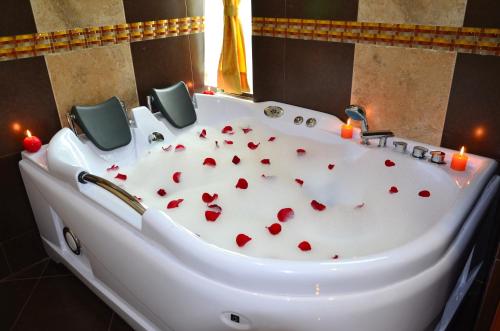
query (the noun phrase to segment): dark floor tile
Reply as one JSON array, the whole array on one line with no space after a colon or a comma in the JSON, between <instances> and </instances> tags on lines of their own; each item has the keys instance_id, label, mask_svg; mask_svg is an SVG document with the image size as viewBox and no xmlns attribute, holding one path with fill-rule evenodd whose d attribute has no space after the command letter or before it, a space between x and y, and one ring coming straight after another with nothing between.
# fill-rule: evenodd
<instances>
[{"instance_id":1,"label":"dark floor tile","mask_svg":"<svg viewBox=\"0 0 500 331\"><path fill-rule=\"evenodd\" d=\"M498 108L500 101L500 85L497 80L500 75L500 57L459 53L457 57L442 138L442 146L458 150L464 144L468 152L485 156L500 160L500 135L498 131L500 124L500 112Z\"/></svg>"},{"instance_id":2,"label":"dark floor tile","mask_svg":"<svg viewBox=\"0 0 500 331\"><path fill-rule=\"evenodd\" d=\"M150 93L152 88L163 88L174 84L180 81L188 83L192 81L191 62L189 55L189 40L187 36L180 36L169 38L131 43L131 48L137 87L139 96L139 101L141 105L146 105L146 96Z\"/></svg>"},{"instance_id":3,"label":"dark floor tile","mask_svg":"<svg viewBox=\"0 0 500 331\"><path fill-rule=\"evenodd\" d=\"M282 17L286 17L286 0L252 0L252 17L276 17L280 18Z\"/></svg>"},{"instance_id":4,"label":"dark floor tile","mask_svg":"<svg viewBox=\"0 0 500 331\"><path fill-rule=\"evenodd\" d=\"M285 97L286 103L332 114L342 119L346 117L344 112L345 106L350 105L354 52L354 45L337 43L297 40L287 40L286 45L285 68Z\"/></svg>"},{"instance_id":5,"label":"dark floor tile","mask_svg":"<svg viewBox=\"0 0 500 331\"><path fill-rule=\"evenodd\" d=\"M166 1L152 0L143 0L139 1L135 0L123 0L125 12L127 22L133 22L154 20L185 17L187 15L186 6L186 0L170 0Z\"/></svg>"},{"instance_id":6,"label":"dark floor tile","mask_svg":"<svg viewBox=\"0 0 500 331\"><path fill-rule=\"evenodd\" d=\"M286 11L287 17L292 18L320 19L329 20L336 20L355 21L357 20L358 6L358 0L306 0L308 1L300 0L286 0Z\"/></svg>"},{"instance_id":7,"label":"dark floor tile","mask_svg":"<svg viewBox=\"0 0 500 331\"><path fill-rule=\"evenodd\" d=\"M127 324L118 314L114 313L112 319L109 331L133 331L134 329Z\"/></svg>"},{"instance_id":8,"label":"dark floor tile","mask_svg":"<svg viewBox=\"0 0 500 331\"><path fill-rule=\"evenodd\" d=\"M46 269L42 276L43 277L63 276L72 274L70 270L63 264L61 263L57 263L52 260L50 260Z\"/></svg>"},{"instance_id":9,"label":"dark floor tile","mask_svg":"<svg viewBox=\"0 0 500 331\"><path fill-rule=\"evenodd\" d=\"M0 62L0 77L4 77L0 81L0 88L2 92L0 100L0 115L2 119L0 123L0 156L22 151L22 142L25 130L29 129L45 143L48 143L50 139L61 127L46 65L43 57L34 57L32 58L20 59L13 61L6 61ZM21 130L17 131L13 128L14 123L19 123Z\"/></svg>"},{"instance_id":10,"label":"dark floor tile","mask_svg":"<svg viewBox=\"0 0 500 331\"><path fill-rule=\"evenodd\" d=\"M16 272L29 266L46 258L46 254L42 246L41 240L38 231L34 230L5 242L3 246L9 264L13 272Z\"/></svg>"},{"instance_id":11,"label":"dark floor tile","mask_svg":"<svg viewBox=\"0 0 500 331\"><path fill-rule=\"evenodd\" d=\"M447 330L452 331L469 331L474 330L474 323L475 323L481 300L482 294L484 290L484 285L477 282L474 282L471 286L468 292L464 298L453 319L449 325Z\"/></svg>"},{"instance_id":12,"label":"dark floor tile","mask_svg":"<svg viewBox=\"0 0 500 331\"><path fill-rule=\"evenodd\" d=\"M71 331L107 330L110 320L112 312L106 305L83 284L75 277L60 277L56 278L42 278L22 313L20 318L13 330L73 330Z\"/></svg>"},{"instance_id":13,"label":"dark floor tile","mask_svg":"<svg viewBox=\"0 0 500 331\"><path fill-rule=\"evenodd\" d=\"M47 267L49 260L45 259L41 261L27 267L17 272L10 275L5 279L2 281L8 281L6 282L15 281L29 279L38 279L42 274Z\"/></svg>"},{"instance_id":14,"label":"dark floor tile","mask_svg":"<svg viewBox=\"0 0 500 331\"><path fill-rule=\"evenodd\" d=\"M500 27L500 1L496 0L468 0L467 4L464 21L464 26L471 27L477 27L496 28Z\"/></svg>"},{"instance_id":15,"label":"dark floor tile","mask_svg":"<svg viewBox=\"0 0 500 331\"><path fill-rule=\"evenodd\" d=\"M33 215L20 173L18 163L20 159L20 154L16 153L8 156L0 157L0 170L4 183L0 187L0 200L9 202L5 204L2 204L2 208L0 212L0 243L24 233L36 227Z\"/></svg>"},{"instance_id":16,"label":"dark floor tile","mask_svg":"<svg viewBox=\"0 0 500 331\"><path fill-rule=\"evenodd\" d=\"M199 34L189 35L189 41L192 70L193 76L194 90L198 92L199 91L204 89L204 53L204 33L197 33Z\"/></svg>"},{"instance_id":17,"label":"dark floor tile","mask_svg":"<svg viewBox=\"0 0 500 331\"><path fill-rule=\"evenodd\" d=\"M36 284L37 280L20 280L20 281L0 283L0 330L9 330L15 321L19 313Z\"/></svg>"},{"instance_id":18,"label":"dark floor tile","mask_svg":"<svg viewBox=\"0 0 500 331\"><path fill-rule=\"evenodd\" d=\"M31 5L29 0L1 0L0 21L0 36L7 36L11 35L35 33L37 31L32 10ZM6 75L1 77L7 77Z\"/></svg>"},{"instance_id":19,"label":"dark floor tile","mask_svg":"<svg viewBox=\"0 0 500 331\"><path fill-rule=\"evenodd\" d=\"M254 36L252 39L253 59L253 93L254 101L258 102L263 101L285 101L284 90L285 75L284 62L284 56L286 40L281 38L261 37Z\"/></svg>"},{"instance_id":20,"label":"dark floor tile","mask_svg":"<svg viewBox=\"0 0 500 331\"><path fill-rule=\"evenodd\" d=\"M0 243L0 280L6 277L10 274L10 269L8 265L2 245Z\"/></svg>"}]
</instances>

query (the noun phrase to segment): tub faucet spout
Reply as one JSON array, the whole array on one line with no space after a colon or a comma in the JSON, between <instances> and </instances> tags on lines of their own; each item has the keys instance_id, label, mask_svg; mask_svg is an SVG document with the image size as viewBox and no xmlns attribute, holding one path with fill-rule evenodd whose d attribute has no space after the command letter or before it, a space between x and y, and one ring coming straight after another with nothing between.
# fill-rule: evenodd
<instances>
[{"instance_id":1,"label":"tub faucet spout","mask_svg":"<svg viewBox=\"0 0 500 331\"><path fill-rule=\"evenodd\" d=\"M371 139L379 139L378 147L385 147L387 142L387 138L394 136L394 133L388 130L373 131L369 131L368 122L366 117L366 113L363 107L358 105L348 105L345 110L346 114L353 120L360 121L361 123L361 137L362 143L368 145Z\"/></svg>"}]
</instances>

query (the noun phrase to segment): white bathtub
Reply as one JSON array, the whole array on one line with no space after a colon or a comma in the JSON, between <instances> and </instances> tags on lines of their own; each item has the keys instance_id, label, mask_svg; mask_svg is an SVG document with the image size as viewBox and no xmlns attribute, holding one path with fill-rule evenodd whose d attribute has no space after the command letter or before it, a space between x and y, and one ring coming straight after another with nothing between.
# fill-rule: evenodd
<instances>
[{"instance_id":1,"label":"white bathtub","mask_svg":"<svg viewBox=\"0 0 500 331\"><path fill-rule=\"evenodd\" d=\"M163 211L150 207L141 215L110 193L91 183L80 183L77 176L84 171L104 177L110 164L132 167L147 154L157 152L160 147L158 143L149 144L147 137L153 130L165 136L164 146L190 128L177 130L142 106L133 110L132 143L112 152L101 152L84 138L65 128L55 135L48 146L34 154L23 153L20 168L45 248L52 258L66 265L137 330L217 331L228 330L373 330L390 331L431 329L437 321L459 274L469 241L498 187L499 180L494 176L496 161L470 154L468 169L462 173L450 170L448 165L438 165L396 152L390 139L386 148L359 145L357 132L353 141L339 138L340 120L330 115L275 102L255 103L224 96L196 95L198 121L195 125L221 127L240 118L250 118L282 134L338 146L336 170L345 172L339 178L342 183L331 188L332 193L354 203L353 195L363 196L373 212L373 224L352 224L350 236L344 233L345 252L339 259L287 259L262 257L262 252L223 248L201 239ZM395 161L400 170L393 175L394 181L412 189L412 195L401 195L400 200L392 200L374 189L378 179L392 178L375 165L386 159ZM63 235L63 228L69 228L79 239L82 251L77 256L68 248ZM396 208L398 203L406 203L401 224L395 225L383 217L384 212ZM267 105L278 105L286 111L283 117L274 119L265 116L263 110ZM297 115L317 118L317 125L312 128L292 123ZM430 189L432 196L424 201L415 194L423 188ZM390 234L378 240L381 229L386 229ZM412 222L424 222L424 226L412 226ZM421 144L406 140L410 147ZM452 151L445 150L448 163ZM326 199L325 192L313 192ZM360 238L366 238L366 246Z\"/></svg>"}]
</instances>

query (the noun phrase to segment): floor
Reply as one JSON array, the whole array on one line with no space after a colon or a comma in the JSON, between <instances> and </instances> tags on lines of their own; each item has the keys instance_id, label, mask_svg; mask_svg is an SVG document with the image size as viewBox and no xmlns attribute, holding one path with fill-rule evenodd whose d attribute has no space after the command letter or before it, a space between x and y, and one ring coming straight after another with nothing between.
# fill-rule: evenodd
<instances>
[{"instance_id":1,"label":"floor","mask_svg":"<svg viewBox=\"0 0 500 331\"><path fill-rule=\"evenodd\" d=\"M77 278L61 264L57 264L48 258L45 259L0 281L0 330L36 330L43 331L47 330L56 331L61 330L84 331L134 331L128 325L101 300L95 295Z\"/></svg>"}]
</instances>

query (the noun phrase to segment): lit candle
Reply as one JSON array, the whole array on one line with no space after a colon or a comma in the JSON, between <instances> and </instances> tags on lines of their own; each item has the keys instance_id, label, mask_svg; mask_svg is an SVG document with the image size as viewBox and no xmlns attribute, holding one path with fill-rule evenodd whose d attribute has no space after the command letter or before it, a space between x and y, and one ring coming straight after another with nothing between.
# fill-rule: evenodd
<instances>
[{"instance_id":1,"label":"lit candle","mask_svg":"<svg viewBox=\"0 0 500 331\"><path fill-rule=\"evenodd\" d=\"M23 141L23 145L25 150L32 153L36 152L41 148L42 144L41 140L37 137L36 136L32 136L30 131L28 129L26 132L27 137L25 137Z\"/></svg>"},{"instance_id":2,"label":"lit candle","mask_svg":"<svg viewBox=\"0 0 500 331\"><path fill-rule=\"evenodd\" d=\"M350 119L348 119L347 124L342 125L341 128L341 137L345 139L351 139L353 135L353 128L351 124L350 123Z\"/></svg>"},{"instance_id":3,"label":"lit candle","mask_svg":"<svg viewBox=\"0 0 500 331\"><path fill-rule=\"evenodd\" d=\"M468 156L464 154L464 149L463 145L459 153L457 153L453 154L452 159L451 166L450 164L451 169L458 171L464 171L466 168L467 163L468 159Z\"/></svg>"}]
</instances>

